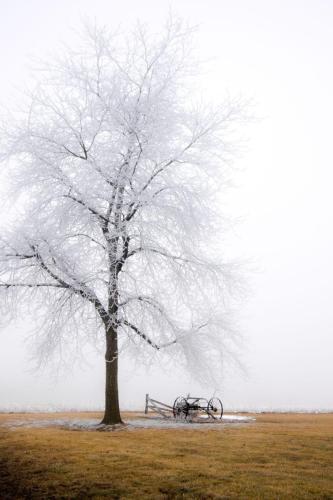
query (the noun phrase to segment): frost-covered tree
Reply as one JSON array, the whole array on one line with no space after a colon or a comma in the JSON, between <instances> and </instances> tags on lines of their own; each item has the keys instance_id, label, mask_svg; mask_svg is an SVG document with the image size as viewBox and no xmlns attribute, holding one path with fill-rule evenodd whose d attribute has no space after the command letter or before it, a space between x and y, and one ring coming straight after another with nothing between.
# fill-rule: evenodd
<instances>
[{"instance_id":1,"label":"frost-covered tree","mask_svg":"<svg viewBox=\"0 0 333 500\"><path fill-rule=\"evenodd\" d=\"M219 370L225 353L232 352L232 337L228 319L228 304L230 267L221 262L219 245L221 229L218 201L227 176L230 149L228 139L230 126L239 115L239 105L231 100L217 107L194 103L192 79L197 75L191 52L191 32L181 22L169 20L162 34L154 36L139 24L130 35L111 34L107 29L86 28L77 47L64 50L61 55L48 60L42 71L37 71L37 83L22 107L3 121L0 141L3 170L14 186L18 209L1 231L0 272L1 303L6 314L21 306L34 313L37 324L36 337L39 354L44 360L53 350L65 352L71 342L82 344L87 341L106 343L105 424L121 422L118 399L118 358L121 351L128 349L137 360L144 362L154 354L158 357L169 357L184 365L195 367L202 377L206 372Z\"/></svg>"}]
</instances>

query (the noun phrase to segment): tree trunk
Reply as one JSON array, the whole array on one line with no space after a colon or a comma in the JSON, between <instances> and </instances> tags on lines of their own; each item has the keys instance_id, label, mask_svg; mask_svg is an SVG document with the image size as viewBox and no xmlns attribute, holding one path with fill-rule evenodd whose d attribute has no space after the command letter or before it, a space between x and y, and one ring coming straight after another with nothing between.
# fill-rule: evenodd
<instances>
[{"instance_id":1,"label":"tree trunk","mask_svg":"<svg viewBox=\"0 0 333 500\"><path fill-rule=\"evenodd\" d=\"M104 417L101 423L107 425L123 423L120 416L118 392L118 346L117 331L111 328L106 333L106 374L105 397L105 410Z\"/></svg>"}]
</instances>

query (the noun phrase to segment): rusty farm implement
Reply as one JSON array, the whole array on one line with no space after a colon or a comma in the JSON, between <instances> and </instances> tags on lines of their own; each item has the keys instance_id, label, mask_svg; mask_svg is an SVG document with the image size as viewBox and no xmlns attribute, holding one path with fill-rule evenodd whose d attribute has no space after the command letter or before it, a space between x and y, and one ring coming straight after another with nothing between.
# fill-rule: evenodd
<instances>
[{"instance_id":1,"label":"rusty farm implement","mask_svg":"<svg viewBox=\"0 0 333 500\"><path fill-rule=\"evenodd\" d=\"M223 415L223 405L221 399L217 397L213 397L208 400L208 399L201 397L195 397L188 395L185 397L180 396L176 398L172 406L161 402L151 398L146 393L146 401L145 412L147 415L149 410L159 414L164 418L172 418L190 421L194 419L207 418L214 420L221 420Z\"/></svg>"}]
</instances>

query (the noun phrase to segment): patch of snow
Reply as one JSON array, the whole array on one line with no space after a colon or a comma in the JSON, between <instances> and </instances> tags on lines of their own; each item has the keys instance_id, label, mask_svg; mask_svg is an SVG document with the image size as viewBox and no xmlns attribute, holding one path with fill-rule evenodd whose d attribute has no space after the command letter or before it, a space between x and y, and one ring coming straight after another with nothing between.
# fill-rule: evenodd
<instances>
[{"instance_id":1,"label":"patch of snow","mask_svg":"<svg viewBox=\"0 0 333 500\"><path fill-rule=\"evenodd\" d=\"M22 406L19 404L12 404L5 406L0 406L0 413L69 413L92 412L103 412L103 406L78 406L74 407L48 404L33 406ZM260 414L261 413L314 413L318 414L325 413L333 413L333 407L327 408L306 408L298 407L294 408L284 407L246 407L232 408L228 407L231 414L246 413ZM133 407L120 408L122 412L141 412L142 408L133 406Z\"/></svg>"},{"instance_id":2,"label":"patch of snow","mask_svg":"<svg viewBox=\"0 0 333 500\"><path fill-rule=\"evenodd\" d=\"M16 419L10 420L2 424L2 426L12 428L28 427L29 428L40 428L55 427L64 428L72 430L114 430L127 429L131 430L141 428L176 429L182 428L193 429L201 429L222 427L232 423L248 423L254 421L256 418L236 415L224 415L222 420L207 420L191 422L186 420L166 419L150 417L131 419L125 421L126 426L103 426L98 419L21 419Z\"/></svg>"},{"instance_id":3,"label":"patch of snow","mask_svg":"<svg viewBox=\"0 0 333 500\"><path fill-rule=\"evenodd\" d=\"M255 420L255 418L253 417L244 416L233 414L223 414L222 419L222 421L230 422L233 421L244 421ZM201 415L201 416L197 418L200 420L206 420L206 419L211 421L213 422L215 421L211 420L209 415ZM220 420L221 419L216 419L215 422L219 422Z\"/></svg>"},{"instance_id":4,"label":"patch of snow","mask_svg":"<svg viewBox=\"0 0 333 500\"><path fill-rule=\"evenodd\" d=\"M257 420L253 417L237 415L231 415L227 414L229 415L223 415L222 420L223 421L228 422L232 422L236 421L241 422L247 422Z\"/></svg>"}]
</instances>

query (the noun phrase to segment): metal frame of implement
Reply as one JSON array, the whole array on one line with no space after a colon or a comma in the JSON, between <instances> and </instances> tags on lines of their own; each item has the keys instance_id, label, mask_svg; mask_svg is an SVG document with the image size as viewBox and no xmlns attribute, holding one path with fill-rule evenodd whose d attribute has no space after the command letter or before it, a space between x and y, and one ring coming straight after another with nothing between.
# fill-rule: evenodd
<instances>
[{"instance_id":1,"label":"metal frame of implement","mask_svg":"<svg viewBox=\"0 0 333 500\"><path fill-rule=\"evenodd\" d=\"M189 395L186 397L178 397L174 402L173 407L164 403L151 398L146 394L145 414L147 414L150 409L165 418L169 418L173 417L179 419L190 420L197 417L206 417L211 418L214 420L218 420L222 419L223 413L223 406L222 402L219 398L215 397L208 399L200 397L192 397Z\"/></svg>"},{"instance_id":2,"label":"metal frame of implement","mask_svg":"<svg viewBox=\"0 0 333 500\"><path fill-rule=\"evenodd\" d=\"M171 418L173 415L173 407L171 406L151 398L149 398L149 394L146 394L145 413L146 414L148 414L149 409L161 415L162 417L167 418Z\"/></svg>"}]
</instances>

